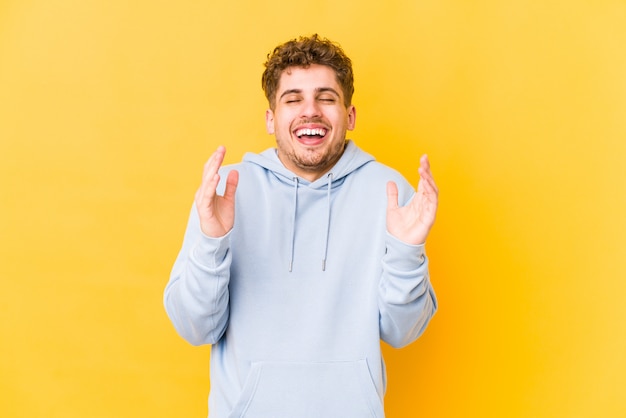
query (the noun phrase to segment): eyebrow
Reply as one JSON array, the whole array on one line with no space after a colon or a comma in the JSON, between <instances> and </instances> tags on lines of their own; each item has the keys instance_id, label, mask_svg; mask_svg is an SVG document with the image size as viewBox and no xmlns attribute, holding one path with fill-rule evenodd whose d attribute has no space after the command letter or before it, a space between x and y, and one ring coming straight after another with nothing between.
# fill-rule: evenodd
<instances>
[{"instance_id":1,"label":"eyebrow","mask_svg":"<svg viewBox=\"0 0 626 418\"><path fill-rule=\"evenodd\" d=\"M334 89L330 87L322 87L314 89L317 94L318 93L330 92L337 96L339 98L340 96L338 92ZM279 99L282 99L285 95L292 94L298 94L302 93L302 89L289 89L285 91L280 95Z\"/></svg>"}]
</instances>

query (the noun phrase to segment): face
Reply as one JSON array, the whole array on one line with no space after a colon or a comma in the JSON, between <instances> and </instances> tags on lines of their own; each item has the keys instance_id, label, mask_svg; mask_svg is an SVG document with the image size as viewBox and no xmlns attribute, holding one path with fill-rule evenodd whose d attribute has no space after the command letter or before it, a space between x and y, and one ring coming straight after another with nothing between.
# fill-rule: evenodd
<instances>
[{"instance_id":1,"label":"face","mask_svg":"<svg viewBox=\"0 0 626 418\"><path fill-rule=\"evenodd\" d=\"M275 109L266 111L266 125L268 133L276 136L278 156L284 166L297 175L311 181L318 179L328 171L339 159L343 153L347 130L354 130L356 114L354 106L345 107L343 91L338 83L333 69L323 65L312 65L306 68L294 67L286 69L281 75L275 99Z\"/></svg>"}]
</instances>

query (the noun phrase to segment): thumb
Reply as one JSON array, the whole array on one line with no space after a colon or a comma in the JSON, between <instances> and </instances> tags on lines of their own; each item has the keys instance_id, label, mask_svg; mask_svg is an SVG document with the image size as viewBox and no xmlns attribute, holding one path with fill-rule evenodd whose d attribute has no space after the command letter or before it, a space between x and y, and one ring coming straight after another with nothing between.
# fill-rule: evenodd
<instances>
[{"instance_id":1,"label":"thumb","mask_svg":"<svg viewBox=\"0 0 626 418\"><path fill-rule=\"evenodd\" d=\"M225 198L229 200L234 200L236 189L238 184L239 174L237 170L233 170L228 173L224 195Z\"/></svg>"},{"instance_id":2,"label":"thumb","mask_svg":"<svg viewBox=\"0 0 626 418\"><path fill-rule=\"evenodd\" d=\"M396 183L390 180L387 184L387 210L399 208L398 207L398 189Z\"/></svg>"}]
</instances>

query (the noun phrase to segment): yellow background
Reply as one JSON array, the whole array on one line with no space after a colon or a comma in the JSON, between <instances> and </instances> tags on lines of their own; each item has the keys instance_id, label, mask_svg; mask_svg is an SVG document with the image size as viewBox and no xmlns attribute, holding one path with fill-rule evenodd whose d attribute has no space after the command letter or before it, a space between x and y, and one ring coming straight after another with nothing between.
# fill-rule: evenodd
<instances>
[{"instance_id":1,"label":"yellow background","mask_svg":"<svg viewBox=\"0 0 626 418\"><path fill-rule=\"evenodd\" d=\"M261 151L274 143L264 131L265 101L259 84L263 60L276 44L302 34L317 32L339 42L353 59L356 75L357 128L351 136L365 149L415 181L419 154L428 152L441 190L440 216L427 246L441 309L422 339L404 350L385 349L390 378L386 406L389 417L626 417L626 238L626 4L623 0L567 1L428 0L259 2L253 1L2 0L0 10L0 417L204 417L208 387L208 347L192 347L176 335L162 308L162 292L179 245L204 160L219 143L228 146L228 162L239 161L245 151Z\"/></svg>"}]
</instances>

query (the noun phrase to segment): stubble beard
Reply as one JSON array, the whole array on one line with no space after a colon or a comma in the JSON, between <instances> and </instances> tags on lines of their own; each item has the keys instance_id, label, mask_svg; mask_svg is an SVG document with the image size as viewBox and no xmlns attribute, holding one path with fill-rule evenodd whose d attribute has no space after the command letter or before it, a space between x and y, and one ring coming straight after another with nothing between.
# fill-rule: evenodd
<instances>
[{"instance_id":1,"label":"stubble beard","mask_svg":"<svg viewBox=\"0 0 626 418\"><path fill-rule=\"evenodd\" d=\"M299 153L295 152L294 148L290 148L285 154L285 157L300 170L309 173L317 173L320 175L334 166L343 154L347 141L345 140L338 141L329 148L322 151L314 149L310 150L304 150ZM279 156L283 150L284 152L284 147L279 149Z\"/></svg>"}]
</instances>

